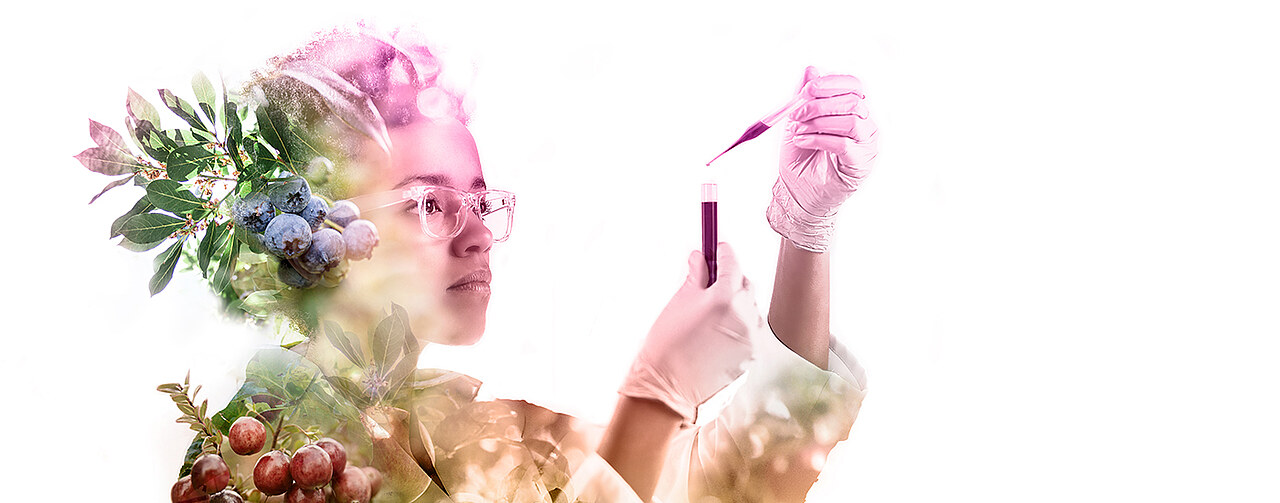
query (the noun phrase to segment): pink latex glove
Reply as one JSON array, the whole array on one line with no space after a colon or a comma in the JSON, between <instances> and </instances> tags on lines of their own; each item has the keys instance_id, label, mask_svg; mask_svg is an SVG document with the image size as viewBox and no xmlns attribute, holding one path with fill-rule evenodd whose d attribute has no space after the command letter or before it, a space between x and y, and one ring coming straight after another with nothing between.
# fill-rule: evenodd
<instances>
[{"instance_id":1,"label":"pink latex glove","mask_svg":"<svg viewBox=\"0 0 1280 503\"><path fill-rule=\"evenodd\" d=\"M752 358L752 332L765 327L748 282L742 274L730 247L725 243L719 243L717 249L718 270L716 282L707 288L708 271L702 253L694 250L689 257L689 273L684 283L666 306L652 327L619 392L624 396L655 400L664 403L683 418L686 426L696 420L697 407L741 375Z\"/></svg>"},{"instance_id":2,"label":"pink latex glove","mask_svg":"<svg viewBox=\"0 0 1280 503\"><path fill-rule=\"evenodd\" d=\"M819 76L813 67L807 67L800 92L805 102L791 114L782 145L778 179L773 188L773 200L765 214L772 228L800 248L816 252L826 252L834 230L834 216L840 205L855 191L874 163L877 153L877 125L869 118L860 81L851 75L833 75Z\"/></svg>"}]
</instances>

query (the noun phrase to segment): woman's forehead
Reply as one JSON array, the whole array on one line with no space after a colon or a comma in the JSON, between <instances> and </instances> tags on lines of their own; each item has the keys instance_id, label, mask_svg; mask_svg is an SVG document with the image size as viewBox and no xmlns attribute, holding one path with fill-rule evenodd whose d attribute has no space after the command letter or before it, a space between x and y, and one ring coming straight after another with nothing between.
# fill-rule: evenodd
<instances>
[{"instance_id":1,"label":"woman's forehead","mask_svg":"<svg viewBox=\"0 0 1280 503\"><path fill-rule=\"evenodd\" d=\"M421 121L391 130L388 134L391 139L391 174L395 179L391 182L398 186L418 184L442 185L464 190L475 190L484 188L483 176L474 139L463 123L448 118L448 120Z\"/></svg>"}]
</instances>

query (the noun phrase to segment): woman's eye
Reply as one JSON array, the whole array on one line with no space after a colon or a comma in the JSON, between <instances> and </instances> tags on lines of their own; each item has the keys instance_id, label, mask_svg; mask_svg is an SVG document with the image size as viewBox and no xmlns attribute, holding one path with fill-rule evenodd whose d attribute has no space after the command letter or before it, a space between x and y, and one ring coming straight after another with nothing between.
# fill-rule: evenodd
<instances>
[{"instance_id":1,"label":"woman's eye","mask_svg":"<svg viewBox=\"0 0 1280 503\"><path fill-rule=\"evenodd\" d=\"M423 201L422 205L422 209L425 213L430 214L440 211L437 202L433 199L428 199Z\"/></svg>"}]
</instances>

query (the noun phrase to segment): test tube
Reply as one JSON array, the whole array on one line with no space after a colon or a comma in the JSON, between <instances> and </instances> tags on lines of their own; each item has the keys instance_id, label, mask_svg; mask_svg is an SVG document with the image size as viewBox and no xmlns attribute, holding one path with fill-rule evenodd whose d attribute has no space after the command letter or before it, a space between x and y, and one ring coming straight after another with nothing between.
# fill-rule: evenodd
<instances>
[{"instance_id":1,"label":"test tube","mask_svg":"<svg viewBox=\"0 0 1280 503\"><path fill-rule=\"evenodd\" d=\"M707 288L715 282L717 273L717 260L716 262L718 236L717 227L718 223L717 208L718 200L717 185L713 183L704 183L701 187L702 237L702 248L708 271L708 277Z\"/></svg>"}]
</instances>

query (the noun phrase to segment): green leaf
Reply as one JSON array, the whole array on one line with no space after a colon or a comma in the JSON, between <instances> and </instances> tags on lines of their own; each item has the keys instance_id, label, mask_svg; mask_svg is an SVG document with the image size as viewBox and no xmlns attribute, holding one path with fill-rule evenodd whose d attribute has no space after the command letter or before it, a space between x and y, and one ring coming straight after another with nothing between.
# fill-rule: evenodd
<instances>
[{"instance_id":1,"label":"green leaf","mask_svg":"<svg viewBox=\"0 0 1280 503\"><path fill-rule=\"evenodd\" d=\"M188 475L194 462L203 452L202 448L204 439L202 435L197 435L188 447L184 459L183 464L179 471L178 478Z\"/></svg>"},{"instance_id":2,"label":"green leaf","mask_svg":"<svg viewBox=\"0 0 1280 503\"><path fill-rule=\"evenodd\" d=\"M210 80L201 72L197 72L192 79L192 88L201 109L212 125L216 126L217 122L216 109L216 94L213 86Z\"/></svg>"},{"instance_id":3,"label":"green leaf","mask_svg":"<svg viewBox=\"0 0 1280 503\"><path fill-rule=\"evenodd\" d=\"M325 335L332 345L336 348L350 361L359 367L363 368L368 365L362 350L358 344L353 344L341 327L337 323L327 320L323 323Z\"/></svg>"},{"instance_id":4,"label":"green leaf","mask_svg":"<svg viewBox=\"0 0 1280 503\"><path fill-rule=\"evenodd\" d=\"M146 195L140 198L130 210L116 219L111 226L111 234L108 238L113 238L119 235L124 223L130 217L147 212L154 208Z\"/></svg>"},{"instance_id":5,"label":"green leaf","mask_svg":"<svg viewBox=\"0 0 1280 503\"><path fill-rule=\"evenodd\" d=\"M148 197L151 203L158 208L175 213L185 213L203 206L206 201L183 188L179 182L168 179L158 179L150 183L146 189Z\"/></svg>"},{"instance_id":6,"label":"green leaf","mask_svg":"<svg viewBox=\"0 0 1280 503\"><path fill-rule=\"evenodd\" d=\"M209 127L201 121L193 107L187 102L168 89L159 89L158 92L164 105L176 115L194 128L206 131L210 131Z\"/></svg>"},{"instance_id":7,"label":"green leaf","mask_svg":"<svg viewBox=\"0 0 1280 503\"><path fill-rule=\"evenodd\" d=\"M211 258L215 251L222 249L226 239L229 234L228 230L225 226L211 221L198 247L197 258L198 265L203 277L208 279L208 269Z\"/></svg>"},{"instance_id":8,"label":"green leaf","mask_svg":"<svg viewBox=\"0 0 1280 503\"><path fill-rule=\"evenodd\" d=\"M258 107L255 112L258 120L258 128L263 140L278 152L285 164L296 172L299 167L303 166L319 153L291 129L290 121L284 112L274 107Z\"/></svg>"},{"instance_id":9,"label":"green leaf","mask_svg":"<svg viewBox=\"0 0 1280 503\"><path fill-rule=\"evenodd\" d=\"M230 281L232 272L234 271L236 262L240 251L240 241L236 240L231 240L230 249L221 259L212 281L215 292L223 292L227 287Z\"/></svg>"},{"instance_id":10,"label":"green leaf","mask_svg":"<svg viewBox=\"0 0 1280 503\"><path fill-rule=\"evenodd\" d=\"M189 145L173 149L167 157L166 161L169 178L182 181L188 180L193 173L197 173L205 169L212 169L215 165L216 154L211 152L201 145Z\"/></svg>"},{"instance_id":11,"label":"green leaf","mask_svg":"<svg viewBox=\"0 0 1280 503\"><path fill-rule=\"evenodd\" d=\"M129 183L133 178L133 176L127 176L111 182L104 187L101 191L90 200L89 204L91 204L108 191L119 186Z\"/></svg>"},{"instance_id":12,"label":"green leaf","mask_svg":"<svg viewBox=\"0 0 1280 503\"><path fill-rule=\"evenodd\" d=\"M243 227L237 226L234 229L235 241L246 244L249 246L250 251L257 253L265 253L265 248L261 240L261 234L253 234L247 231Z\"/></svg>"},{"instance_id":13,"label":"green leaf","mask_svg":"<svg viewBox=\"0 0 1280 503\"><path fill-rule=\"evenodd\" d=\"M157 213L146 213L131 217L122 225L121 232L125 238L135 243L151 243L162 240L168 237L175 231L185 225L186 221L170 216Z\"/></svg>"},{"instance_id":14,"label":"green leaf","mask_svg":"<svg viewBox=\"0 0 1280 503\"><path fill-rule=\"evenodd\" d=\"M144 121L148 121L153 125L160 125L160 120L159 115L156 109L140 95L129 88L126 103L126 108L130 116L139 122Z\"/></svg>"},{"instance_id":15,"label":"green leaf","mask_svg":"<svg viewBox=\"0 0 1280 503\"><path fill-rule=\"evenodd\" d=\"M186 239L186 235L176 241L173 245L156 257L155 272L149 282L149 288L152 296L154 296L164 289L170 281L177 263L178 259L181 255L181 249Z\"/></svg>"},{"instance_id":16,"label":"green leaf","mask_svg":"<svg viewBox=\"0 0 1280 503\"><path fill-rule=\"evenodd\" d=\"M170 149L165 143L150 121L138 120L127 116L125 120L127 129L140 149L153 159L160 160L167 158L167 153Z\"/></svg>"},{"instance_id":17,"label":"green leaf","mask_svg":"<svg viewBox=\"0 0 1280 503\"><path fill-rule=\"evenodd\" d=\"M133 157L122 135L111 128L107 126L90 119L90 135L94 142L100 147L114 149L119 151L123 154Z\"/></svg>"},{"instance_id":18,"label":"green leaf","mask_svg":"<svg viewBox=\"0 0 1280 503\"><path fill-rule=\"evenodd\" d=\"M402 352L408 330L408 320L403 308L397 309L393 306L393 313L379 322L371 339L372 355L373 359L372 363L381 371L391 368Z\"/></svg>"},{"instance_id":19,"label":"green leaf","mask_svg":"<svg viewBox=\"0 0 1280 503\"><path fill-rule=\"evenodd\" d=\"M165 241L164 239L159 240L147 243L138 243L131 241L124 237L118 245L133 252L143 252L151 250L157 247Z\"/></svg>"},{"instance_id":20,"label":"green leaf","mask_svg":"<svg viewBox=\"0 0 1280 503\"><path fill-rule=\"evenodd\" d=\"M142 167L134 158L125 155L116 149L108 147L90 147L75 156L88 170L111 176L121 175L135 172L137 168Z\"/></svg>"},{"instance_id":21,"label":"green leaf","mask_svg":"<svg viewBox=\"0 0 1280 503\"><path fill-rule=\"evenodd\" d=\"M229 428L239 417L250 416L249 412L253 407L252 396L268 393L265 388L251 381L246 381L231 399L226 407L214 414L210 419L211 425L224 434L229 434Z\"/></svg>"},{"instance_id":22,"label":"green leaf","mask_svg":"<svg viewBox=\"0 0 1280 503\"><path fill-rule=\"evenodd\" d=\"M228 138L235 140L236 144L243 143L242 126L237 110L236 102L228 101L225 106L224 120Z\"/></svg>"}]
</instances>

